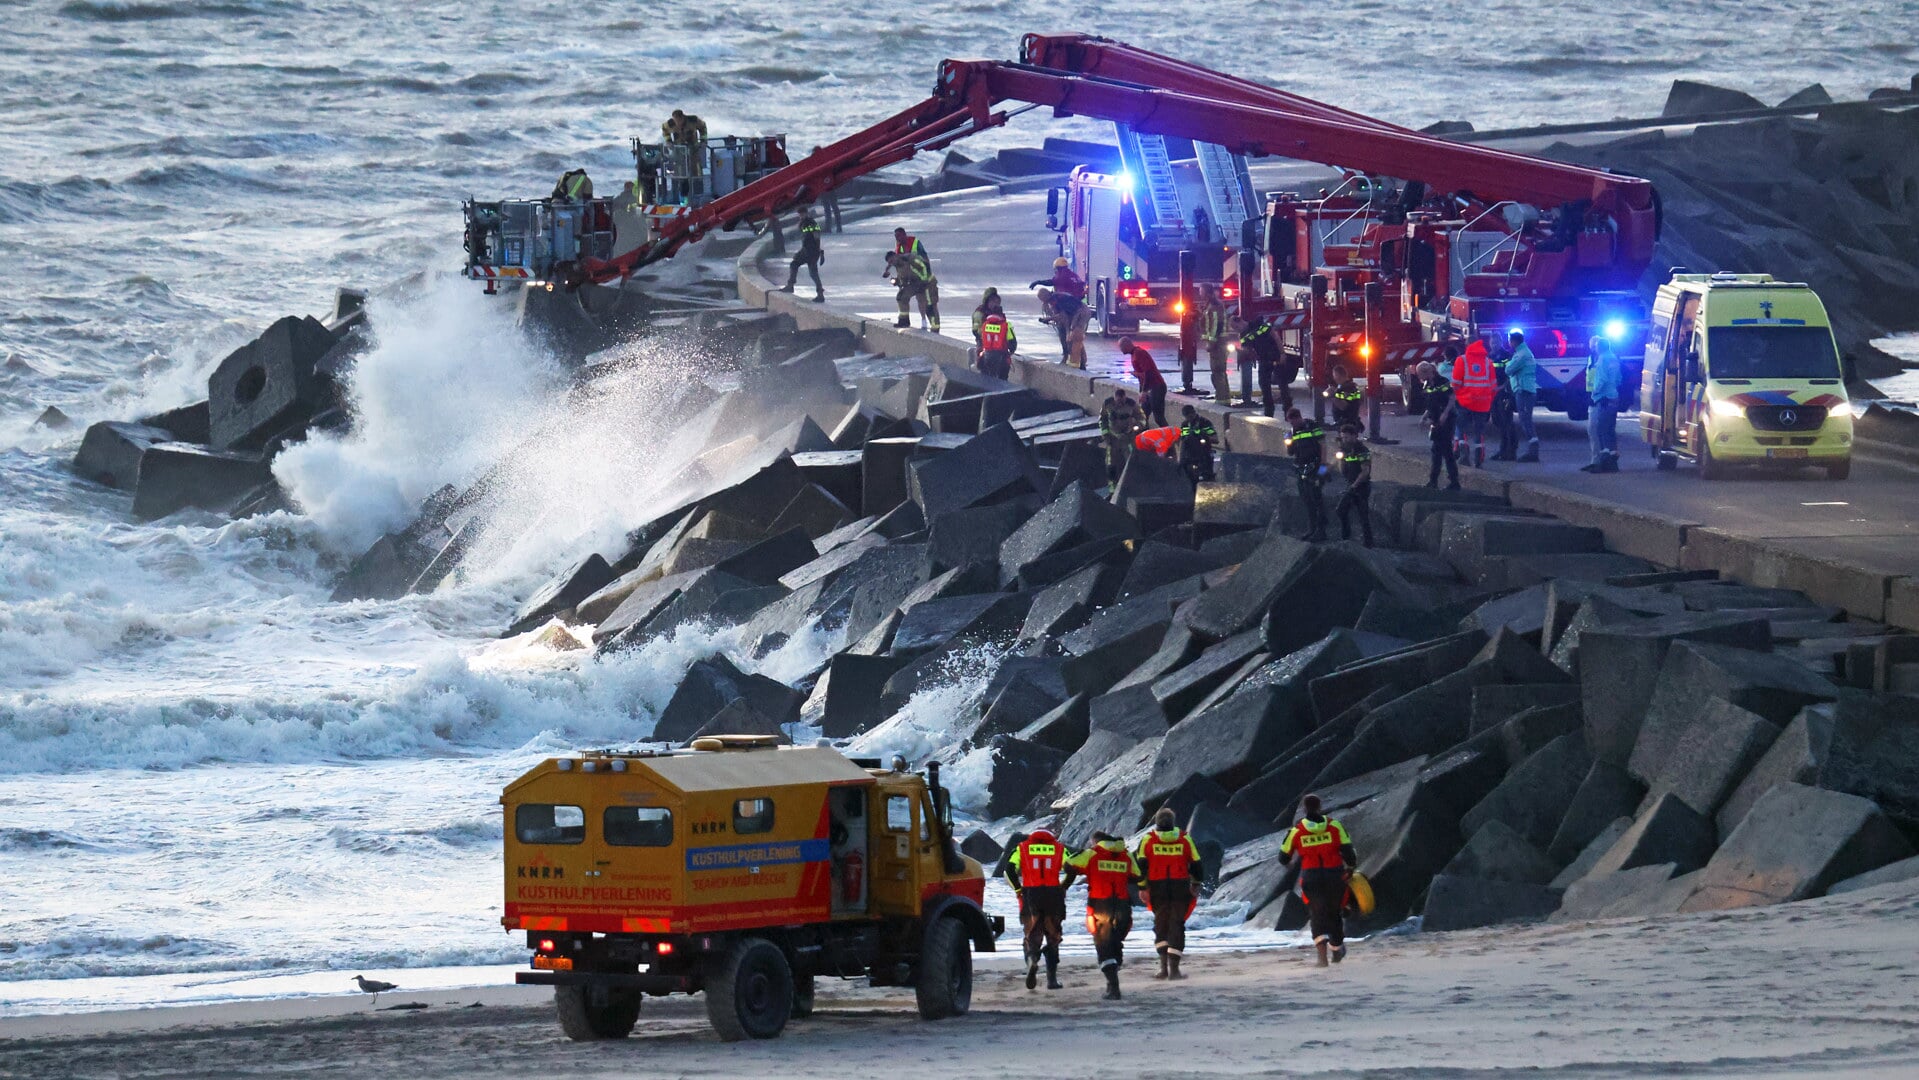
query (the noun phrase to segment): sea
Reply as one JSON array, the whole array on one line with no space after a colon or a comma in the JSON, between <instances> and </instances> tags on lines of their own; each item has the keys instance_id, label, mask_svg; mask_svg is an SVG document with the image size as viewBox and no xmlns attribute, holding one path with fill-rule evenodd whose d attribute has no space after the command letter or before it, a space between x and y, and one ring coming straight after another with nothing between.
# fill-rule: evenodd
<instances>
[{"instance_id":1,"label":"sea","mask_svg":"<svg viewBox=\"0 0 1919 1080\"><path fill-rule=\"evenodd\" d=\"M1772 102L1817 81L1839 99L1908 83L1919 66L1919 3L1834 4L1797 0L1540 0L1430 5L1364 0L1307 3L979 0L876 7L809 0L592 4L515 0L0 0L0 624L0 1016L349 991L355 973L422 987L508 981L524 950L498 926L500 786L545 755L642 741L689 663L736 643L703 627L610 660L498 633L520 601L559 567L644 521L658 494L646 454L668 386L698 375L697 357L645 353L618 399L587 404L563 397L564 368L493 299L444 273L458 267L461 198L543 194L562 170L581 165L608 187L631 168L628 138L652 135L675 106L699 113L715 133L786 133L797 150L846 135L927 95L942 57L1015 57L1023 31L1100 33L1409 125L1461 118L1484 128L1656 114L1675 77L1730 85ZM298 509L235 522L197 511L137 523L128 496L78 479L68 466L86 423L134 417L203 398L210 368L281 314L325 313L342 284L371 289L376 342L349 379L356 427L289 450L275 469ZM512 516L441 591L390 602L330 603L331 582L348 561L440 484L464 482L535 431L546 433L542 478L498 512ZM951 751L951 720L984 686L966 676L924 692L860 746L926 757ZM1105 139L1100 125L1034 113L961 149L975 156L1052 135ZM805 634L750 668L797 679L840 642ZM1221 947L1279 941L1236 927L1245 911L1201 909L1199 938ZM951 763L961 811L976 820L985 798L978 757ZM55 431L33 423L51 406L76 422Z\"/></svg>"}]
</instances>

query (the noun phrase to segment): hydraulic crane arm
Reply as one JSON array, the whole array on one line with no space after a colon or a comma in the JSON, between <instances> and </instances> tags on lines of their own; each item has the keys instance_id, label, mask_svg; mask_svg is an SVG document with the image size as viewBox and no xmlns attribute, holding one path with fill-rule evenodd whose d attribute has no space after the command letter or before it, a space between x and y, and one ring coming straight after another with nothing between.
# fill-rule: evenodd
<instances>
[{"instance_id":1,"label":"hydraulic crane arm","mask_svg":"<svg viewBox=\"0 0 1919 1080\"><path fill-rule=\"evenodd\" d=\"M599 283L623 277L713 230L764 219L812 201L841 183L1004 123L1010 114L996 109L1005 101L1052 107L1056 116L1082 116L1127 124L1135 130L1219 144L1244 155L1284 157L1424 183L1436 191L1465 191L1486 202L1511 201L1543 207L1584 203L1612 221L1620 260L1642 266L1651 259L1658 228L1653 186L1642 179L1432 137L1102 39L1028 37L1026 55L1101 71L1124 70L1126 79L1020 63L950 60L943 62L933 97L668 223L660 237L616 259L583 261L584 276Z\"/></svg>"}]
</instances>

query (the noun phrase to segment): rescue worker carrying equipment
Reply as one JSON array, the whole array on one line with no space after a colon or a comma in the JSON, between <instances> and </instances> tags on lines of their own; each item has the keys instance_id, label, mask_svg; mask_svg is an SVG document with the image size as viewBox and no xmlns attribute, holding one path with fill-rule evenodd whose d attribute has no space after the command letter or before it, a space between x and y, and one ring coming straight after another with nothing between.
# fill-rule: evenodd
<instances>
[{"instance_id":1,"label":"rescue worker carrying equipment","mask_svg":"<svg viewBox=\"0 0 1919 1080\"><path fill-rule=\"evenodd\" d=\"M1145 427L1145 417L1136 399L1129 396L1123 387L1116 387L1113 394L1103 403L1100 415L1100 430L1105 443L1108 482L1116 482L1120 472L1131 452L1136 438Z\"/></svg>"},{"instance_id":2,"label":"rescue worker carrying equipment","mask_svg":"<svg viewBox=\"0 0 1919 1080\"><path fill-rule=\"evenodd\" d=\"M1327 522L1323 491L1329 470L1324 463L1324 441L1325 430L1319 421L1305 419L1298 409L1289 411L1287 418L1292 430L1285 446L1296 467L1299 493L1306 506L1308 518L1308 533L1305 539L1313 543L1327 540Z\"/></svg>"},{"instance_id":3,"label":"rescue worker carrying equipment","mask_svg":"<svg viewBox=\"0 0 1919 1080\"><path fill-rule=\"evenodd\" d=\"M1136 858L1145 873L1148 903L1154 915L1155 948L1159 954L1160 966L1155 978L1177 980L1185 978L1179 971L1185 942L1185 925L1197 903L1196 882L1203 877L1201 859L1193 840L1177 826L1173 809L1163 807L1156 813L1154 825L1140 840Z\"/></svg>"},{"instance_id":4,"label":"rescue worker carrying equipment","mask_svg":"<svg viewBox=\"0 0 1919 1080\"><path fill-rule=\"evenodd\" d=\"M1350 378L1346 367L1335 364L1331 370L1332 384L1326 392L1332 411L1332 426L1336 431L1349 423L1362 426L1361 411L1364 394L1356 382Z\"/></svg>"},{"instance_id":5,"label":"rescue worker carrying equipment","mask_svg":"<svg viewBox=\"0 0 1919 1080\"><path fill-rule=\"evenodd\" d=\"M1131 889L1141 876L1137 861L1122 841L1104 832L1095 832L1093 846L1068 857L1066 866L1086 877L1088 884L1086 926L1094 940L1097 958L1107 983L1105 999L1120 1000L1119 968L1123 965L1123 943L1132 926Z\"/></svg>"},{"instance_id":6,"label":"rescue worker carrying equipment","mask_svg":"<svg viewBox=\"0 0 1919 1080\"><path fill-rule=\"evenodd\" d=\"M1424 420L1431 432L1431 461L1427 488L1436 488L1442 464L1448 476L1447 490L1459 490L1457 454L1454 439L1456 416L1456 405L1451 384L1439 374L1436 365L1422 361L1417 370L1424 392Z\"/></svg>"},{"instance_id":7,"label":"rescue worker carrying equipment","mask_svg":"<svg viewBox=\"0 0 1919 1080\"><path fill-rule=\"evenodd\" d=\"M981 372L998 379L1004 380L1010 377L1010 356L1017 348L1017 337L1006 315L996 308L981 320L978 368Z\"/></svg>"},{"instance_id":8,"label":"rescue worker carrying equipment","mask_svg":"<svg viewBox=\"0 0 1919 1080\"><path fill-rule=\"evenodd\" d=\"M1200 416L1194 406L1188 405L1182 408L1182 422L1179 430L1178 463L1193 483L1212 481L1214 477L1214 447L1218 440L1217 431L1211 423Z\"/></svg>"},{"instance_id":9,"label":"rescue worker carrying equipment","mask_svg":"<svg viewBox=\"0 0 1919 1080\"><path fill-rule=\"evenodd\" d=\"M1084 303L1086 285L1083 279L1071 269L1068 259L1061 257L1054 259L1052 277L1031 282L1029 288L1045 287L1050 290L1043 300L1048 309L1047 316L1057 329L1061 342L1063 359L1070 353L1069 335L1075 318Z\"/></svg>"},{"instance_id":10,"label":"rescue worker carrying equipment","mask_svg":"<svg viewBox=\"0 0 1919 1080\"><path fill-rule=\"evenodd\" d=\"M1476 467L1483 467L1485 459L1485 433L1497 390L1497 376L1492 359L1483 341L1476 338L1468 344L1461 356L1454 361L1451 378L1459 419L1457 455Z\"/></svg>"},{"instance_id":11,"label":"rescue worker carrying equipment","mask_svg":"<svg viewBox=\"0 0 1919 1080\"><path fill-rule=\"evenodd\" d=\"M981 325L985 316L993 310L1003 310L997 288L987 287L983 292L981 302L975 309L972 316L972 331L975 341L975 346L979 346Z\"/></svg>"},{"instance_id":12,"label":"rescue worker carrying equipment","mask_svg":"<svg viewBox=\"0 0 1919 1080\"><path fill-rule=\"evenodd\" d=\"M1372 469L1370 448L1360 439L1360 428L1355 424L1347 424L1340 429L1341 442L1338 459L1347 487L1336 505L1336 513L1342 529L1342 540L1352 540L1352 531L1349 514L1357 510L1364 547L1371 548L1374 544L1370 516L1371 474Z\"/></svg>"},{"instance_id":13,"label":"rescue worker carrying equipment","mask_svg":"<svg viewBox=\"0 0 1919 1080\"><path fill-rule=\"evenodd\" d=\"M824 257L821 240L822 226L814 215L812 208L808 207L802 210L798 228L800 236L799 248L789 264L789 281L782 287L781 292L793 293L799 271L803 266L808 270L816 289L815 303L823 303L825 299L819 269L823 263Z\"/></svg>"},{"instance_id":14,"label":"rescue worker carrying equipment","mask_svg":"<svg viewBox=\"0 0 1919 1080\"><path fill-rule=\"evenodd\" d=\"M1167 391L1167 385L1151 353L1146 349L1135 344L1134 340L1130 336L1119 339L1118 349L1128 356L1131 371L1140 387L1139 398L1142 409L1151 415L1158 426L1167 426L1164 409L1164 402Z\"/></svg>"},{"instance_id":15,"label":"rescue worker carrying equipment","mask_svg":"<svg viewBox=\"0 0 1919 1080\"><path fill-rule=\"evenodd\" d=\"M580 202L593 198L593 188L592 183L585 169L574 169L563 173L556 184L550 197L555 200L564 200Z\"/></svg>"},{"instance_id":16,"label":"rescue worker carrying equipment","mask_svg":"<svg viewBox=\"0 0 1919 1080\"><path fill-rule=\"evenodd\" d=\"M1240 337L1241 388L1243 404L1250 406L1252 401L1253 378L1256 370L1264 415L1271 417L1275 414L1273 391L1276 373L1284 359L1284 352L1279 343L1278 334L1267 317L1261 317L1244 324ZM1290 385L1281 385L1281 404L1287 410L1291 410Z\"/></svg>"},{"instance_id":17,"label":"rescue worker carrying equipment","mask_svg":"<svg viewBox=\"0 0 1919 1080\"><path fill-rule=\"evenodd\" d=\"M1044 959L1048 990L1062 989L1057 974L1065 911L1069 852L1053 833L1041 827L1030 834L1010 852L1006 862L1005 874L1019 899L1026 966L1026 988L1036 989L1040 962Z\"/></svg>"},{"instance_id":18,"label":"rescue worker carrying equipment","mask_svg":"<svg viewBox=\"0 0 1919 1080\"><path fill-rule=\"evenodd\" d=\"M909 235L903 227L896 227L893 234L895 242L893 250L895 254L906 256L916 254L926 258L930 266L930 255L924 245L915 237Z\"/></svg>"},{"instance_id":19,"label":"rescue worker carrying equipment","mask_svg":"<svg viewBox=\"0 0 1919 1080\"><path fill-rule=\"evenodd\" d=\"M887 268L882 276L892 276L896 283L897 328L910 328L909 301L917 299L922 319L933 333L941 331L938 309L938 283L929 261L922 250L912 255L890 252L886 256Z\"/></svg>"},{"instance_id":20,"label":"rescue worker carrying equipment","mask_svg":"<svg viewBox=\"0 0 1919 1080\"><path fill-rule=\"evenodd\" d=\"M1229 329L1229 317L1215 287L1208 285L1203 288L1201 309L1199 313L1198 328L1199 338L1206 348L1215 399L1222 404L1231 404L1231 394L1228 364L1230 334Z\"/></svg>"},{"instance_id":21,"label":"rescue worker carrying equipment","mask_svg":"<svg viewBox=\"0 0 1919 1080\"><path fill-rule=\"evenodd\" d=\"M1302 817L1281 841L1281 854L1296 859L1300 870L1299 884L1301 895L1309 907L1310 929L1314 937L1319 967L1342 960L1345 955L1343 912L1348 880L1358 861L1348 832L1341 823L1324 814L1319 796L1308 794L1301 800Z\"/></svg>"}]
</instances>

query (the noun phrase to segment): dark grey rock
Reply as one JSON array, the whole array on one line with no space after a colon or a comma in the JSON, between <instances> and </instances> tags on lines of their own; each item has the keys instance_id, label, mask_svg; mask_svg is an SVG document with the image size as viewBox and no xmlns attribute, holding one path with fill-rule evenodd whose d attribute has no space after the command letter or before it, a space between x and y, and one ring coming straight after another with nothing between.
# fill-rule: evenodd
<instances>
[{"instance_id":1,"label":"dark grey rock","mask_svg":"<svg viewBox=\"0 0 1919 1080\"><path fill-rule=\"evenodd\" d=\"M1175 581L1221 568L1228 564L1215 556L1156 540L1149 540L1139 544L1119 589L1118 599L1123 600L1148 592L1170 581Z\"/></svg>"},{"instance_id":2,"label":"dark grey rock","mask_svg":"<svg viewBox=\"0 0 1919 1080\"><path fill-rule=\"evenodd\" d=\"M1518 684L1542 684L1559 683L1571 685L1570 678L1541 654L1531 642L1508 627L1499 627L1492 638L1474 658L1473 663L1485 663L1495 666L1505 681Z\"/></svg>"},{"instance_id":3,"label":"dark grey rock","mask_svg":"<svg viewBox=\"0 0 1919 1080\"><path fill-rule=\"evenodd\" d=\"M985 809L988 819L998 819L1019 812L1052 780L1068 757L1066 753L1043 744L1021 740L1011 736L993 736L986 746L992 761L992 774L988 786L988 802Z\"/></svg>"},{"instance_id":4,"label":"dark grey rock","mask_svg":"<svg viewBox=\"0 0 1919 1080\"><path fill-rule=\"evenodd\" d=\"M1671 792L1700 814L1712 817L1781 733L1779 728L1756 715L1720 698L1709 699L1690 724L1668 741L1664 759L1642 759L1636 750L1634 757L1652 790ZM1642 742L1651 731L1651 715L1641 733Z\"/></svg>"},{"instance_id":5,"label":"dark grey rock","mask_svg":"<svg viewBox=\"0 0 1919 1080\"><path fill-rule=\"evenodd\" d=\"M1461 845L1455 821L1431 810L1415 809L1386 841L1358 853L1361 859L1360 869L1373 887L1376 906L1374 915L1367 921L1369 925L1389 925L1403 918L1412 911L1434 876L1454 855Z\"/></svg>"},{"instance_id":6,"label":"dark grey rock","mask_svg":"<svg viewBox=\"0 0 1919 1080\"><path fill-rule=\"evenodd\" d=\"M1482 631L1468 631L1403 650L1365 659L1311 680L1309 688L1317 716L1323 720L1340 714L1357 702L1378 690L1391 688L1402 694L1465 667L1489 639Z\"/></svg>"},{"instance_id":7,"label":"dark grey rock","mask_svg":"<svg viewBox=\"0 0 1919 1080\"><path fill-rule=\"evenodd\" d=\"M1887 885L1919 881L1919 855L1890 863L1877 869L1847 878L1830 886L1827 891L1827 895L1834 895Z\"/></svg>"},{"instance_id":8,"label":"dark grey rock","mask_svg":"<svg viewBox=\"0 0 1919 1080\"><path fill-rule=\"evenodd\" d=\"M1222 682L1245 664L1248 659L1262 652L1262 635L1257 631L1248 631L1207 647L1187 663L1154 681L1151 687L1169 721L1175 723L1185 718L1197 704Z\"/></svg>"},{"instance_id":9,"label":"dark grey rock","mask_svg":"<svg viewBox=\"0 0 1919 1080\"><path fill-rule=\"evenodd\" d=\"M861 513L865 515L886 515L908 500L907 467L920 442L918 437L869 439L862 448L861 476L862 480Z\"/></svg>"},{"instance_id":10,"label":"dark grey rock","mask_svg":"<svg viewBox=\"0 0 1919 1080\"><path fill-rule=\"evenodd\" d=\"M1149 518L1172 524L1191 520L1194 498L1194 486L1177 464L1170 459L1149 453L1135 453L1130 455L1112 492L1111 502L1144 525Z\"/></svg>"},{"instance_id":11,"label":"dark grey rock","mask_svg":"<svg viewBox=\"0 0 1919 1080\"><path fill-rule=\"evenodd\" d=\"M1136 684L1092 698L1089 704L1089 722L1092 731L1109 731L1137 741L1145 739L1165 736L1168 730L1168 722L1149 685Z\"/></svg>"},{"instance_id":12,"label":"dark grey rock","mask_svg":"<svg viewBox=\"0 0 1919 1080\"><path fill-rule=\"evenodd\" d=\"M1030 452L1009 424L993 425L954 450L928 458L916 458L907 463L907 492L929 521L947 512L1022 495L1036 495L1046 487Z\"/></svg>"},{"instance_id":13,"label":"dark grey rock","mask_svg":"<svg viewBox=\"0 0 1919 1080\"><path fill-rule=\"evenodd\" d=\"M1822 895L1830 885L1913 856L1912 845L1871 800L1854 795L1785 783L1762 795L1706 865L1694 894L1682 905L1682 911L1713 911L1792 901Z\"/></svg>"},{"instance_id":14,"label":"dark grey rock","mask_svg":"<svg viewBox=\"0 0 1919 1080\"><path fill-rule=\"evenodd\" d=\"M1457 855L1445 865L1443 872L1451 876L1496 881L1507 881L1543 886L1548 885L1559 872L1561 865L1502 821L1495 819L1487 822L1474 832Z\"/></svg>"},{"instance_id":15,"label":"dark grey rock","mask_svg":"<svg viewBox=\"0 0 1919 1080\"><path fill-rule=\"evenodd\" d=\"M1563 863L1572 861L1614 822L1622 818L1632 819L1647 790L1623 770L1609 763L1595 761L1578 787L1547 849L1552 858Z\"/></svg>"},{"instance_id":16,"label":"dark grey rock","mask_svg":"<svg viewBox=\"0 0 1919 1080\"><path fill-rule=\"evenodd\" d=\"M901 621L894 635L891 652L899 656L910 656L942 646L962 636L980 638L1002 633L1010 634L1016 624L1012 623L1012 613L1019 608L1013 598L1000 594L973 594L926 600L904 608Z\"/></svg>"},{"instance_id":17,"label":"dark grey rock","mask_svg":"<svg viewBox=\"0 0 1919 1080\"><path fill-rule=\"evenodd\" d=\"M1593 762L1579 736L1569 735L1555 740L1517 766L1483 801L1471 809L1461 820L1462 831L1469 835L1491 820L1503 821L1534 845L1549 845L1577 790Z\"/></svg>"},{"instance_id":18,"label":"dark grey rock","mask_svg":"<svg viewBox=\"0 0 1919 1080\"><path fill-rule=\"evenodd\" d=\"M1092 494L1085 486L1070 485L1048 504L1007 537L1000 547L998 559L1002 583L1010 583L1029 565L1047 556L1099 541L1132 538L1138 536L1138 525L1131 518Z\"/></svg>"},{"instance_id":19,"label":"dark grey rock","mask_svg":"<svg viewBox=\"0 0 1919 1080\"><path fill-rule=\"evenodd\" d=\"M715 655L694 663L660 715L649 738L655 741L678 743L687 740L730 703L743 698L763 717L777 725L797 722L804 695L770 678L743 673L723 656Z\"/></svg>"},{"instance_id":20,"label":"dark grey rock","mask_svg":"<svg viewBox=\"0 0 1919 1080\"><path fill-rule=\"evenodd\" d=\"M1580 687L1567 683L1519 683L1478 685L1473 689L1471 731L1476 734L1502 724L1513 717L1530 709L1564 706L1578 706L1580 699Z\"/></svg>"},{"instance_id":21,"label":"dark grey rock","mask_svg":"<svg viewBox=\"0 0 1919 1080\"><path fill-rule=\"evenodd\" d=\"M821 734L829 738L846 738L862 733L886 718L880 708L881 693L886 682L905 662L904 658L888 656L865 656L843 652L832 657L825 678L827 684Z\"/></svg>"},{"instance_id":22,"label":"dark grey rock","mask_svg":"<svg viewBox=\"0 0 1919 1080\"><path fill-rule=\"evenodd\" d=\"M1144 822L1145 816L1141 806L1152 760L1158 750L1158 739L1132 745L1123 751L1087 785L1079 791L1060 819L1060 826L1056 831L1063 841L1075 848L1089 847L1093 831L1104 831L1117 835L1129 835ZM1089 748L1102 733L1095 732L1088 742ZM1068 771L1062 766L1062 777Z\"/></svg>"},{"instance_id":23,"label":"dark grey rock","mask_svg":"<svg viewBox=\"0 0 1919 1080\"><path fill-rule=\"evenodd\" d=\"M612 570L603 556L594 553L576 563L537 591L520 607L507 631L509 635L522 633L543 623L549 618L572 610L581 602L613 580Z\"/></svg>"},{"instance_id":24,"label":"dark grey rock","mask_svg":"<svg viewBox=\"0 0 1919 1080\"><path fill-rule=\"evenodd\" d=\"M1061 550L1026 563L1006 587L1022 591L1034 591L1055 583L1090 566L1107 565L1123 568L1129 556L1127 541L1114 537Z\"/></svg>"},{"instance_id":25,"label":"dark grey rock","mask_svg":"<svg viewBox=\"0 0 1919 1080\"><path fill-rule=\"evenodd\" d=\"M1537 648L1541 640L1547 607L1548 586L1536 585L1486 601L1458 624L1460 630L1479 629L1490 635L1503 628L1525 637Z\"/></svg>"},{"instance_id":26,"label":"dark grey rock","mask_svg":"<svg viewBox=\"0 0 1919 1080\"><path fill-rule=\"evenodd\" d=\"M809 483L798 492L779 513L769 528L775 535L796 528L810 539L816 540L851 522L854 516L846 504L818 484Z\"/></svg>"},{"instance_id":27,"label":"dark grey rock","mask_svg":"<svg viewBox=\"0 0 1919 1080\"><path fill-rule=\"evenodd\" d=\"M712 564L715 570L735 576L761 586L779 585L782 576L810 562L818 556L811 539L804 530L796 527L769 537Z\"/></svg>"},{"instance_id":28,"label":"dark grey rock","mask_svg":"<svg viewBox=\"0 0 1919 1080\"><path fill-rule=\"evenodd\" d=\"M1090 717L1089 698L1084 694L1075 694L1016 733L1020 739L1052 747L1070 755L1076 753L1087 741L1090 731Z\"/></svg>"},{"instance_id":29,"label":"dark grey rock","mask_svg":"<svg viewBox=\"0 0 1919 1080\"><path fill-rule=\"evenodd\" d=\"M228 354L209 377L209 446L217 450L259 450L272 438L304 424L308 419L335 404L333 384L316 370L319 362L334 346L337 338L315 318L287 316L273 323L254 341Z\"/></svg>"},{"instance_id":30,"label":"dark grey rock","mask_svg":"<svg viewBox=\"0 0 1919 1080\"><path fill-rule=\"evenodd\" d=\"M158 428L168 433L173 441L201 444L209 444L211 440L209 421L209 402L202 401L141 418L139 423L144 426Z\"/></svg>"},{"instance_id":31,"label":"dark grey rock","mask_svg":"<svg viewBox=\"0 0 1919 1080\"><path fill-rule=\"evenodd\" d=\"M1595 756L1621 766L1627 765L1669 648L1677 641L1696 641L1745 647L1763 651L1771 647L1768 624L1733 613L1694 613L1688 612L1586 630L1580 637L1580 669L1587 742Z\"/></svg>"},{"instance_id":32,"label":"dark grey rock","mask_svg":"<svg viewBox=\"0 0 1919 1080\"><path fill-rule=\"evenodd\" d=\"M1587 876L1592 869L1634 824L1633 816L1621 816L1605 826L1549 884L1555 888L1564 889Z\"/></svg>"},{"instance_id":33,"label":"dark grey rock","mask_svg":"<svg viewBox=\"0 0 1919 1080\"><path fill-rule=\"evenodd\" d=\"M133 516L141 520L154 520L188 507L219 511L272 479L268 464L260 454L242 451L217 451L182 443L167 442L150 445L141 456L132 509Z\"/></svg>"},{"instance_id":34,"label":"dark grey rock","mask_svg":"<svg viewBox=\"0 0 1919 1080\"><path fill-rule=\"evenodd\" d=\"M1108 562L1096 562L1039 591L1020 631L1020 639L1034 641L1063 636L1078 628L1099 608L1113 601L1122 576L1122 569Z\"/></svg>"},{"instance_id":35,"label":"dark grey rock","mask_svg":"<svg viewBox=\"0 0 1919 1080\"><path fill-rule=\"evenodd\" d=\"M1561 907L1552 917L1553 922L1580 921L1608 918L1608 910L1619 903L1670 881L1676 868L1673 864L1654 864L1609 874L1586 876L1567 886Z\"/></svg>"},{"instance_id":36,"label":"dark grey rock","mask_svg":"<svg viewBox=\"0 0 1919 1080\"><path fill-rule=\"evenodd\" d=\"M1548 887L1500 881L1488 881L1441 874L1432 879L1420 927L1426 931L1455 931L1516 922L1537 921L1547 918L1561 905L1561 893Z\"/></svg>"},{"instance_id":37,"label":"dark grey rock","mask_svg":"<svg viewBox=\"0 0 1919 1080\"><path fill-rule=\"evenodd\" d=\"M984 829L976 829L962 840L959 845L962 854L977 861L990 872L993 867L1002 857L1008 848L1003 848Z\"/></svg>"},{"instance_id":38,"label":"dark grey rock","mask_svg":"<svg viewBox=\"0 0 1919 1080\"><path fill-rule=\"evenodd\" d=\"M712 718L686 740L689 744L699 738L724 735L768 735L778 737L783 744L791 741L780 723L762 714L744 697L729 702Z\"/></svg>"},{"instance_id":39,"label":"dark grey rock","mask_svg":"<svg viewBox=\"0 0 1919 1080\"><path fill-rule=\"evenodd\" d=\"M997 564L1001 545L1033 512L1033 506L1017 501L1010 501L991 506L969 508L945 513L930 520L928 541L934 570L939 571L979 563Z\"/></svg>"},{"instance_id":40,"label":"dark grey rock","mask_svg":"<svg viewBox=\"0 0 1919 1080\"><path fill-rule=\"evenodd\" d=\"M119 422L98 422L88 428L74 462L74 472L90 480L115 489L132 491L138 483L141 459L152 446L171 441L171 434L160 428L143 424Z\"/></svg>"},{"instance_id":41,"label":"dark grey rock","mask_svg":"<svg viewBox=\"0 0 1919 1080\"><path fill-rule=\"evenodd\" d=\"M1716 839L1711 820L1699 814L1671 794L1657 795L1649 807L1640 812L1633 824L1592 867L1590 874L1607 874L1651 864L1674 863L1680 873L1688 873L1704 865L1713 853Z\"/></svg>"},{"instance_id":42,"label":"dark grey rock","mask_svg":"<svg viewBox=\"0 0 1919 1080\"><path fill-rule=\"evenodd\" d=\"M1265 686L1243 692L1178 722L1167 733L1150 780L1154 793L1168 792L1196 775L1234 791L1251 781L1276 754L1305 736L1311 729L1304 716L1303 697L1297 690Z\"/></svg>"}]
</instances>

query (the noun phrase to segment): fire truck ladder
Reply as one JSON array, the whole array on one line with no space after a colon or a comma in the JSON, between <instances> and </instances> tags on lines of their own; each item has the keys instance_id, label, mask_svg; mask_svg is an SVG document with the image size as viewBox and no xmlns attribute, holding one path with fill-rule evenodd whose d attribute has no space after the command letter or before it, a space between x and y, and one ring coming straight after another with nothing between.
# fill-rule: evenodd
<instances>
[{"instance_id":1,"label":"fire truck ladder","mask_svg":"<svg viewBox=\"0 0 1919 1080\"><path fill-rule=\"evenodd\" d=\"M1237 243L1245 221L1254 216L1251 180L1245 158L1215 143L1195 142L1197 161L1210 207L1209 211L1224 243Z\"/></svg>"},{"instance_id":2,"label":"fire truck ladder","mask_svg":"<svg viewBox=\"0 0 1919 1080\"><path fill-rule=\"evenodd\" d=\"M1125 123L1115 122L1115 128L1122 161L1126 168L1144 187L1147 199L1134 199L1135 205L1150 208L1152 220L1141 221L1142 233L1156 226L1170 230L1183 230L1185 226L1183 210L1164 137L1160 135L1137 132Z\"/></svg>"}]
</instances>

